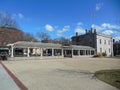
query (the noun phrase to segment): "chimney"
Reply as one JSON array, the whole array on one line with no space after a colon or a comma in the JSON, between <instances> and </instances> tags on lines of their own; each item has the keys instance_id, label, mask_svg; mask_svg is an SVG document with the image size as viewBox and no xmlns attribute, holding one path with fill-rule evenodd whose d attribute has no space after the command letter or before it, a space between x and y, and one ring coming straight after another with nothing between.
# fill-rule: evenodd
<instances>
[{"instance_id":1,"label":"chimney","mask_svg":"<svg viewBox=\"0 0 120 90\"><path fill-rule=\"evenodd\" d=\"M86 35L88 32L86 28L85 31Z\"/></svg>"},{"instance_id":2,"label":"chimney","mask_svg":"<svg viewBox=\"0 0 120 90\"><path fill-rule=\"evenodd\" d=\"M96 33L96 29L94 29L94 33Z\"/></svg>"},{"instance_id":3,"label":"chimney","mask_svg":"<svg viewBox=\"0 0 120 90\"><path fill-rule=\"evenodd\" d=\"M113 43L115 43L115 39L113 39Z\"/></svg>"},{"instance_id":4,"label":"chimney","mask_svg":"<svg viewBox=\"0 0 120 90\"><path fill-rule=\"evenodd\" d=\"M78 36L78 32L76 32L76 36Z\"/></svg>"},{"instance_id":5,"label":"chimney","mask_svg":"<svg viewBox=\"0 0 120 90\"><path fill-rule=\"evenodd\" d=\"M92 27L91 29L91 33L94 33L94 29Z\"/></svg>"}]
</instances>

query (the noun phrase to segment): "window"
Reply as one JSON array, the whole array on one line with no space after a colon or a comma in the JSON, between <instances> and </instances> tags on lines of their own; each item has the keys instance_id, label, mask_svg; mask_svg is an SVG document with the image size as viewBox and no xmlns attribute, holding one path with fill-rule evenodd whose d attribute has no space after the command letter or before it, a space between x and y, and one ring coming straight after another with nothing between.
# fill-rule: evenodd
<instances>
[{"instance_id":1,"label":"window","mask_svg":"<svg viewBox=\"0 0 120 90\"><path fill-rule=\"evenodd\" d=\"M100 45L102 42L100 38L100 40Z\"/></svg>"},{"instance_id":2,"label":"window","mask_svg":"<svg viewBox=\"0 0 120 90\"><path fill-rule=\"evenodd\" d=\"M104 40L104 44L106 44L106 40Z\"/></svg>"},{"instance_id":3,"label":"window","mask_svg":"<svg viewBox=\"0 0 120 90\"><path fill-rule=\"evenodd\" d=\"M102 48L100 48L100 52L102 53Z\"/></svg>"},{"instance_id":4,"label":"window","mask_svg":"<svg viewBox=\"0 0 120 90\"><path fill-rule=\"evenodd\" d=\"M94 51L92 49L91 54L92 55L94 55Z\"/></svg>"},{"instance_id":5,"label":"window","mask_svg":"<svg viewBox=\"0 0 120 90\"><path fill-rule=\"evenodd\" d=\"M110 49L109 47L109 54L111 50Z\"/></svg>"},{"instance_id":6,"label":"window","mask_svg":"<svg viewBox=\"0 0 120 90\"><path fill-rule=\"evenodd\" d=\"M110 39L108 42L108 45L110 45Z\"/></svg>"}]
</instances>

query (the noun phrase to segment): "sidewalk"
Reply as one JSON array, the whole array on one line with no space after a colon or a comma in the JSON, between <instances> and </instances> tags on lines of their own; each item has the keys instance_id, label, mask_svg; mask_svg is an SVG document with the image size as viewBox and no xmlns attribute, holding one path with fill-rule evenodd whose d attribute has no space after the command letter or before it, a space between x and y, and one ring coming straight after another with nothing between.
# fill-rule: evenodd
<instances>
[{"instance_id":1,"label":"sidewalk","mask_svg":"<svg viewBox=\"0 0 120 90\"><path fill-rule=\"evenodd\" d=\"M21 90L19 88L13 80L8 74L1 64L0 65L0 90Z\"/></svg>"}]
</instances>

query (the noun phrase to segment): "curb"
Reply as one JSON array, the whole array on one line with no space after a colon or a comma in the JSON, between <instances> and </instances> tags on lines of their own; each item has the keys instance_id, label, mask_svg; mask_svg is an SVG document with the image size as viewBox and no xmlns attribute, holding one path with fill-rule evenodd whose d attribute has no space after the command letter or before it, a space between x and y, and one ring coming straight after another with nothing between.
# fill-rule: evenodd
<instances>
[{"instance_id":1,"label":"curb","mask_svg":"<svg viewBox=\"0 0 120 90\"><path fill-rule=\"evenodd\" d=\"M4 68L7 72L17 85L21 90L28 90L28 89L16 76L3 64L1 60L0 63Z\"/></svg>"}]
</instances>

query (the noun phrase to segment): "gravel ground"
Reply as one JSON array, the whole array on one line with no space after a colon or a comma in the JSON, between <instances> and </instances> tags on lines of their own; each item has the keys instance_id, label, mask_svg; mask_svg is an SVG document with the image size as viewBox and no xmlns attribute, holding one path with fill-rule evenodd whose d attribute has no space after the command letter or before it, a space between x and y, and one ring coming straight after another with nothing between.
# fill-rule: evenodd
<instances>
[{"instance_id":1,"label":"gravel ground","mask_svg":"<svg viewBox=\"0 0 120 90\"><path fill-rule=\"evenodd\" d=\"M103 82L99 80L94 77L94 72L98 70L111 69L120 69L120 59L104 58L94 58L83 57L79 58L66 58L62 59L38 60L23 60L5 61L3 62L10 71L14 73L17 78L30 90L120 90Z\"/></svg>"}]
</instances>

